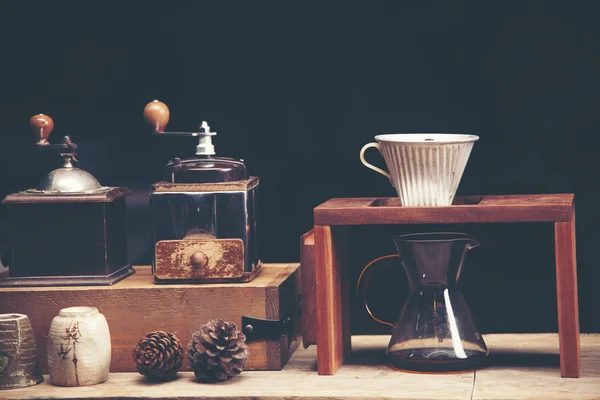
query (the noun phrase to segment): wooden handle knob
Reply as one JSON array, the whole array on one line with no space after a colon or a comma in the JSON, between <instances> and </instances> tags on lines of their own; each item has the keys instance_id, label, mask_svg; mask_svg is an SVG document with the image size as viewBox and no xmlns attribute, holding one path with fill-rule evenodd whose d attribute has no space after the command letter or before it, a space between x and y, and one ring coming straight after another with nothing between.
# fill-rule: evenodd
<instances>
[{"instance_id":1,"label":"wooden handle knob","mask_svg":"<svg viewBox=\"0 0 600 400\"><path fill-rule=\"evenodd\" d=\"M166 104L158 100L154 100L146 105L144 109L144 117L147 123L153 126L155 132L163 132L168 124L170 116L170 111Z\"/></svg>"},{"instance_id":2,"label":"wooden handle knob","mask_svg":"<svg viewBox=\"0 0 600 400\"><path fill-rule=\"evenodd\" d=\"M30 118L30 124L34 132L35 136L37 140L36 145L47 145L49 144L48 140L47 140L54 127L54 123L53 119L49 116L43 114L39 114L34 116Z\"/></svg>"}]
</instances>

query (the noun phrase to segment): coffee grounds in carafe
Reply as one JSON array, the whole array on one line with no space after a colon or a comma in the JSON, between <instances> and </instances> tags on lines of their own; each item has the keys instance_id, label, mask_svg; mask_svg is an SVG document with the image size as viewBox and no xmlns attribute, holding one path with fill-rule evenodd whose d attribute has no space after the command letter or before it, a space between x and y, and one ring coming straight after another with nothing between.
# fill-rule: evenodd
<instances>
[{"instance_id":1,"label":"coffee grounds in carafe","mask_svg":"<svg viewBox=\"0 0 600 400\"><path fill-rule=\"evenodd\" d=\"M397 349L392 348L388 349L387 354L392 364L397 368L418 371L433 372L471 370L478 366L481 366L486 358L487 351L476 344L462 341L461 357L458 356L454 348L445 346L443 344L449 340L445 338L438 347L420 347L419 340L415 340L402 343L402 346L396 346Z\"/></svg>"}]
</instances>

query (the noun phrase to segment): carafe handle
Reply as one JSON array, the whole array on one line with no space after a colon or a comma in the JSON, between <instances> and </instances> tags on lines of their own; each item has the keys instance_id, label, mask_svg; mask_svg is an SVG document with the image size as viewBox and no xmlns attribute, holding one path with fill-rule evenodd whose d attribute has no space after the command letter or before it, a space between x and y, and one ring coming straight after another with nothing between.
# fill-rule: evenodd
<instances>
[{"instance_id":1,"label":"carafe handle","mask_svg":"<svg viewBox=\"0 0 600 400\"><path fill-rule=\"evenodd\" d=\"M366 167L375 171L385 176L389 179L391 179L390 174L387 172L371 164L365 160L364 155L365 152L368 148L373 147L377 148L378 151L380 151L380 147L379 143L373 142L372 142L363 146L360 152L359 156L361 161Z\"/></svg>"},{"instance_id":2,"label":"carafe handle","mask_svg":"<svg viewBox=\"0 0 600 400\"><path fill-rule=\"evenodd\" d=\"M393 323L385 321L375 316L372 312L368 304L367 297L367 291L369 282L372 275L375 270L373 267L380 260L398 257L400 256L397 254L392 254L390 255L382 256L373 260L365 266L358 278L356 289L360 295L361 289L361 282L363 282L362 295L363 303L370 317L377 322L386 325L394 327Z\"/></svg>"}]
</instances>

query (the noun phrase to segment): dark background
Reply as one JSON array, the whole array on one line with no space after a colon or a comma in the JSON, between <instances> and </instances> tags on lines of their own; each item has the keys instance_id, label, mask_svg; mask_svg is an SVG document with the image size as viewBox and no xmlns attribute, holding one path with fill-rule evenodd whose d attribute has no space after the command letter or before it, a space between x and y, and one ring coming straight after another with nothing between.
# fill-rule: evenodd
<instances>
[{"instance_id":1,"label":"dark background","mask_svg":"<svg viewBox=\"0 0 600 400\"><path fill-rule=\"evenodd\" d=\"M148 190L170 157L193 155L196 141L190 138L153 138L143 120L142 109L152 99L162 99L171 109L170 130L193 130L205 119L218 134L213 140L218 155L245 159L251 174L261 177L260 240L262 259L267 262L296 262L299 258L299 237L312 227L312 208L334 196L395 196L389 181L361 165L357 152L377 134L389 132L465 132L479 135L457 194L575 193L577 204L577 234L581 330L600 332L594 283L600 279L597 256L600 212L598 130L600 119L600 27L594 2L508 1L487 2L331 1L323 2L169 1L39 2L0 2L0 194L29 188L60 162L37 154L28 122L32 115L45 112L55 120L54 142L67 133L80 146L78 166L94 174L104 185L131 187L136 193L128 199L131 261L136 264L150 264ZM452 226L475 235L483 244L469 256L465 277L465 294L482 331L556 331L556 299L551 225L507 225ZM369 259L394 251L392 238L401 231L436 227L365 227L353 232L352 279ZM393 314L406 294L403 273L396 268L387 279L378 278L382 295L373 300ZM357 304L355 330L377 330ZM369 158L382 166L383 160L373 151Z\"/></svg>"}]
</instances>

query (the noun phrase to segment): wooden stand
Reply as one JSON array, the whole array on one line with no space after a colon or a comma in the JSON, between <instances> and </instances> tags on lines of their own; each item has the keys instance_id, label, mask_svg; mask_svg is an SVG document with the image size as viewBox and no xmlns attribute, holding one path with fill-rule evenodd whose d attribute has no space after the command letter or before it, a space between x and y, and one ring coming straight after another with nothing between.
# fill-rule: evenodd
<instances>
[{"instance_id":1,"label":"wooden stand","mask_svg":"<svg viewBox=\"0 0 600 400\"><path fill-rule=\"evenodd\" d=\"M452 206L434 207L402 207L398 198L334 198L314 208L314 229L316 297L318 374L323 375L334 375L350 351L349 284L346 271L343 227L353 225L396 224L502 223L527 222L554 222L555 232L555 247L561 377L580 377L580 355L575 230L574 194L545 194L538 195L472 196L456 198Z\"/></svg>"}]
</instances>

